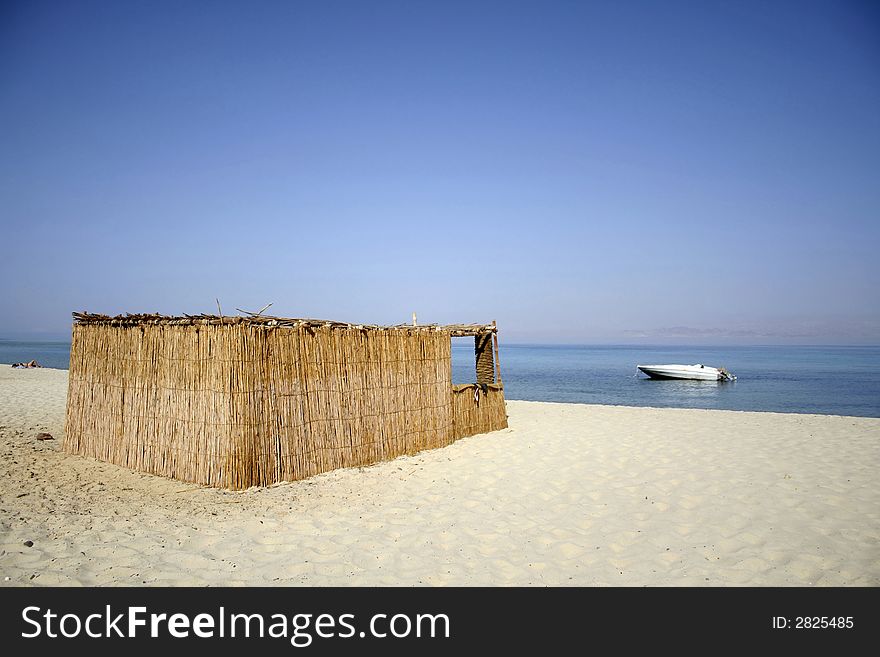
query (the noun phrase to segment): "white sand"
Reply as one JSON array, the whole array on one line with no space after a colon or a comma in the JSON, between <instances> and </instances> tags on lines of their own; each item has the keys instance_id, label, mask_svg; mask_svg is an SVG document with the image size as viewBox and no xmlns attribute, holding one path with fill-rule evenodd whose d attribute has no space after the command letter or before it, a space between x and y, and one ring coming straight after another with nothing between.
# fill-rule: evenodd
<instances>
[{"instance_id":1,"label":"white sand","mask_svg":"<svg viewBox=\"0 0 880 657\"><path fill-rule=\"evenodd\" d=\"M239 492L206 489L60 453L67 373L59 370L16 370L0 365L0 585L872 585L880 583L880 420L849 417L508 402L511 429L461 440L453 446L364 468L332 472L304 481ZM48 430L57 440L37 442L34 434Z\"/></svg>"}]
</instances>

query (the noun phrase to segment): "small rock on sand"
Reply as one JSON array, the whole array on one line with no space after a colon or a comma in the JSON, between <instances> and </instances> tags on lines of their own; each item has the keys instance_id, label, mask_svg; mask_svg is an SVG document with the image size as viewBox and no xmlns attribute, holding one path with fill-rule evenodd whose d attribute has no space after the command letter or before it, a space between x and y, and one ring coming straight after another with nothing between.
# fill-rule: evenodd
<instances>
[{"instance_id":1,"label":"small rock on sand","mask_svg":"<svg viewBox=\"0 0 880 657\"><path fill-rule=\"evenodd\" d=\"M36 434L36 440L41 441L50 440L54 440L54 438L51 434L43 432Z\"/></svg>"}]
</instances>

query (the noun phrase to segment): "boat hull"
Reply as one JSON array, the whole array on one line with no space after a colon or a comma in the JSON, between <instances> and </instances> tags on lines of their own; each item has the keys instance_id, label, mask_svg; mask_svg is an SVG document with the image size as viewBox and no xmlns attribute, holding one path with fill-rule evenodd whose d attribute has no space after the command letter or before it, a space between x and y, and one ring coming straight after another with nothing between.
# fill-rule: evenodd
<instances>
[{"instance_id":1,"label":"boat hull","mask_svg":"<svg viewBox=\"0 0 880 657\"><path fill-rule=\"evenodd\" d=\"M699 365L638 365L638 369L648 376L653 379L671 379L690 380L717 381L725 378L721 371L716 368Z\"/></svg>"}]
</instances>

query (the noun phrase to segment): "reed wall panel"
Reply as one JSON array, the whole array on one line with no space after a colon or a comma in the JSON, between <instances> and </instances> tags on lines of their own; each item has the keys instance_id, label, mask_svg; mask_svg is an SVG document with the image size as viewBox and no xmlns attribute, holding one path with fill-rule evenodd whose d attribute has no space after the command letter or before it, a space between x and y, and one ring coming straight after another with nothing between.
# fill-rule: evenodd
<instances>
[{"instance_id":1,"label":"reed wall panel","mask_svg":"<svg viewBox=\"0 0 880 657\"><path fill-rule=\"evenodd\" d=\"M158 322L139 325L102 323L75 324L73 329L64 450L69 452L184 481L236 489L300 479L332 469L364 465L449 444L457 438L506 426L502 391L491 391L476 405L471 394L452 393L450 331L438 330L367 329L313 326L275 327L249 323L175 324Z\"/></svg>"},{"instance_id":2,"label":"reed wall panel","mask_svg":"<svg viewBox=\"0 0 880 657\"><path fill-rule=\"evenodd\" d=\"M465 437L507 428L508 424L503 389L500 385L488 385L484 391L480 385L455 385L452 392L454 421L453 433L456 440Z\"/></svg>"}]
</instances>

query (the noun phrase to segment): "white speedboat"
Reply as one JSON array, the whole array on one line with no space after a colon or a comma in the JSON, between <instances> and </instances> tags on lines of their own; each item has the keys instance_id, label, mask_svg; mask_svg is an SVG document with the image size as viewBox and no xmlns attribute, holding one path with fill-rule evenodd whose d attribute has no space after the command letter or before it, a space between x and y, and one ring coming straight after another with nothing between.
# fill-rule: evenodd
<instances>
[{"instance_id":1,"label":"white speedboat","mask_svg":"<svg viewBox=\"0 0 880 657\"><path fill-rule=\"evenodd\" d=\"M657 379L678 379L723 381L732 381L737 378L723 367L719 368L711 367L700 364L690 365L671 364L667 365L637 365L638 369L650 377Z\"/></svg>"}]
</instances>

